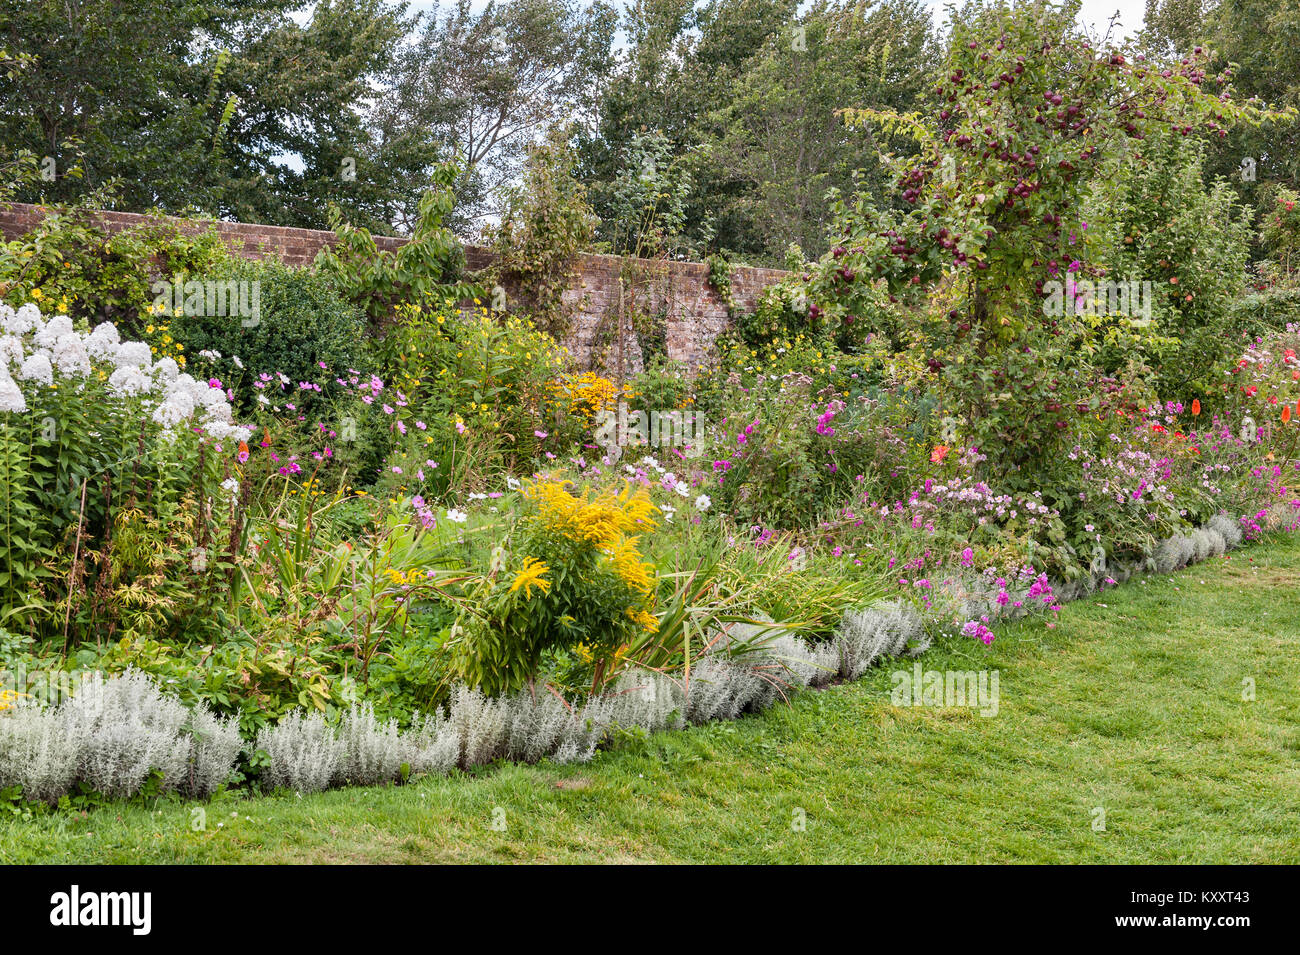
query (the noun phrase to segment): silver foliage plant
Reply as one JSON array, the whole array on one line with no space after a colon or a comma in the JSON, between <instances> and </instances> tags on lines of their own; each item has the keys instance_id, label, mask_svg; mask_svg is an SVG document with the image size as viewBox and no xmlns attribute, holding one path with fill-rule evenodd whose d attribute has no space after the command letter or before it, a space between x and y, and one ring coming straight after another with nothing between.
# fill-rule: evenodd
<instances>
[{"instance_id":1,"label":"silver foliage plant","mask_svg":"<svg viewBox=\"0 0 1300 955\"><path fill-rule=\"evenodd\" d=\"M887 601L845 613L831 640L812 644L763 622L730 624L679 679L651 671L626 671L608 691L576 708L545 690L492 699L462 684L454 689L448 705L403 732L395 721L380 722L369 705L352 708L335 729L318 713L295 712L259 732L255 745L270 758L261 778L266 787L316 793L336 785L372 785L506 760L533 763L546 758L558 763L589 761L602 741L621 730L657 731L726 719L762 709L806 687L854 680L886 658L921 654L930 644L921 616L904 601ZM242 745L236 719L220 720L204 705L191 709L163 693L148 676L133 670L112 678L93 677L69 701L50 709L21 703L0 714L0 788L18 784L28 796L53 802L83 780L107 795L126 796L138 791L153 770L162 771L162 788L200 797L210 795L229 776ZM1166 539L1146 560L1094 568L1088 579L1060 591L1063 600L1093 592L1104 577L1121 583L1144 568L1171 571L1225 552L1243 541L1239 523L1220 513L1198 529Z\"/></svg>"},{"instance_id":2,"label":"silver foliage plant","mask_svg":"<svg viewBox=\"0 0 1300 955\"><path fill-rule=\"evenodd\" d=\"M575 709L546 690L492 699L464 685L456 686L446 710L429 715L416 727L401 734L393 724L380 724L369 710L353 710L335 736L321 719L308 734L301 723L284 722L263 732L273 770L266 775L267 782L306 791L328 776L335 783L395 780L404 761L412 774L449 772L453 767L470 768L503 759L530 763L546 758L558 763L590 760L601 742L620 730L657 731L736 717L762 709L804 688L823 686L835 680L852 681L887 658L919 655L931 645L921 615L907 603L897 599L846 612L831 640L810 644L774 625L735 623L713 637L709 648L680 679L649 671L626 671L608 691ZM1167 539L1146 560L1094 568L1088 579L1060 588L1065 600L1092 593L1107 576L1121 583L1146 567L1177 569L1197 560L1219 555L1242 541L1240 526L1226 515L1218 515L1199 529ZM328 764L313 768L313 758Z\"/></svg>"},{"instance_id":3,"label":"silver foliage plant","mask_svg":"<svg viewBox=\"0 0 1300 955\"><path fill-rule=\"evenodd\" d=\"M299 710L288 714L273 726L261 728L256 739L256 748L265 752L269 760L261 775L263 783L272 788L288 788L304 794L323 791L341 778L346 769L347 743L340 739L319 712L305 713Z\"/></svg>"},{"instance_id":4,"label":"silver foliage plant","mask_svg":"<svg viewBox=\"0 0 1300 955\"><path fill-rule=\"evenodd\" d=\"M838 651L838 675L845 680L855 680L879 659L892 656L917 655L929 647L929 642L918 614L899 600L880 604L862 611L846 613L834 643Z\"/></svg>"},{"instance_id":5,"label":"silver foliage plant","mask_svg":"<svg viewBox=\"0 0 1300 955\"><path fill-rule=\"evenodd\" d=\"M1240 524L1224 512L1212 517L1199 527L1158 542L1142 556L1129 560L1108 560L1103 552L1094 558L1086 573L1073 580L1052 581L1052 592L1058 605L1090 595L1110 586L1124 583L1142 573L1170 573L1207 559L1220 556L1242 543L1244 535ZM1017 608L1012 604L1003 607L992 599L992 592L977 575L965 575L943 581L936 589L950 600L956 616L971 620L982 617L995 623L1019 618L1030 613L1031 602L1024 601L1025 606ZM1269 516L1269 526L1288 526L1283 519ZM1286 518L1294 521L1290 506L1283 505L1287 511Z\"/></svg>"},{"instance_id":6,"label":"silver foliage plant","mask_svg":"<svg viewBox=\"0 0 1300 955\"><path fill-rule=\"evenodd\" d=\"M0 714L0 789L19 785L26 797L52 803L71 790L76 779L79 759L76 742L67 736L60 722L53 714L38 706L20 703Z\"/></svg>"},{"instance_id":7,"label":"silver foliage plant","mask_svg":"<svg viewBox=\"0 0 1300 955\"><path fill-rule=\"evenodd\" d=\"M837 677L852 679L883 656L918 652L926 646L921 618L904 603L892 602L848 614L831 642L813 646L792 635L758 624L732 624L680 679L652 671L627 671L604 693L575 708L545 689L493 698L463 684L455 687L445 711L435 712L404 733L393 723L380 723L368 707L354 708L335 731L317 714L296 713L260 732L256 745L270 757L263 783L310 793L339 784L373 784L398 780L404 774L445 773L455 767L470 768L500 760L533 763L545 758L557 763L589 761L601 742L620 730L654 732L723 719L762 709L804 687L824 684Z\"/></svg>"},{"instance_id":8,"label":"silver foliage plant","mask_svg":"<svg viewBox=\"0 0 1300 955\"><path fill-rule=\"evenodd\" d=\"M20 785L25 796L53 803L83 782L106 796L124 798L138 793L155 770L161 773L161 792L177 790L189 796L206 797L227 780L242 744L236 721L219 719L203 704L192 709L162 691L152 679L140 671L132 669L108 679L96 672L83 680L73 696L53 708L26 703L0 714L0 787Z\"/></svg>"}]
</instances>

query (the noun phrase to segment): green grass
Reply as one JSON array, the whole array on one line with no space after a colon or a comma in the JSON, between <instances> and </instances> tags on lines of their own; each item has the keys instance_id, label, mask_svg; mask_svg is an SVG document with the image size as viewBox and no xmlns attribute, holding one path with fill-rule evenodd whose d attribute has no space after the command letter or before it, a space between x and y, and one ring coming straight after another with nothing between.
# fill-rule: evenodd
<instances>
[{"instance_id":1,"label":"green grass","mask_svg":"<svg viewBox=\"0 0 1300 955\"><path fill-rule=\"evenodd\" d=\"M1055 629L1035 622L1002 629L993 647L955 641L924 656L925 669L997 669L1001 675L999 715L984 719L971 710L890 706L890 665L859 683L808 693L757 717L650 738L581 766L505 767L400 787L347 789L311 797L229 799L207 805L207 831L192 831L192 805L175 802L0 822L0 862L456 862L501 861L714 862L1299 862L1300 854L1300 725L1295 721L1300 643L1300 537L1245 549L1167 578L1154 578L1065 606ZM1105 831L1093 830L1096 807L1105 810ZM1254 680L1255 700L1242 700L1246 679ZM807 819L803 832L791 826L799 812ZM493 831L494 810L506 829Z\"/></svg>"}]
</instances>

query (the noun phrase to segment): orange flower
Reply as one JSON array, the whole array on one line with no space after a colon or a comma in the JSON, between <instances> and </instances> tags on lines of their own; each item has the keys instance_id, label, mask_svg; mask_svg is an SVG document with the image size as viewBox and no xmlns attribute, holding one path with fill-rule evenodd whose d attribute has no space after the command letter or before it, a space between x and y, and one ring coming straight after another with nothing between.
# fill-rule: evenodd
<instances>
[{"instance_id":1,"label":"orange flower","mask_svg":"<svg viewBox=\"0 0 1300 955\"><path fill-rule=\"evenodd\" d=\"M950 447L943 445L936 445L931 454L930 459L932 463L941 463L950 451Z\"/></svg>"},{"instance_id":2,"label":"orange flower","mask_svg":"<svg viewBox=\"0 0 1300 955\"><path fill-rule=\"evenodd\" d=\"M1192 414L1195 416L1199 416L1201 409L1199 399L1194 399L1191 406Z\"/></svg>"},{"instance_id":3,"label":"orange flower","mask_svg":"<svg viewBox=\"0 0 1300 955\"><path fill-rule=\"evenodd\" d=\"M1285 423L1290 421L1292 416L1291 405L1284 405L1281 416L1281 420Z\"/></svg>"}]
</instances>

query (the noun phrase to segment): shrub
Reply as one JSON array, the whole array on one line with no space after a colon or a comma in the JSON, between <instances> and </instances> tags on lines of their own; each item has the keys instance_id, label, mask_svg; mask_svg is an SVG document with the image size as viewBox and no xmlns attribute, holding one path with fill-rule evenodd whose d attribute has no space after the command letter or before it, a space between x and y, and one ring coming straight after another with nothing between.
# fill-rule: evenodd
<instances>
[{"instance_id":1,"label":"shrub","mask_svg":"<svg viewBox=\"0 0 1300 955\"><path fill-rule=\"evenodd\" d=\"M434 496L446 493L457 472L498 470L511 463L526 464L549 449L562 447L560 434L550 436L555 424L569 424L547 414L551 382L561 373L565 359L564 350L529 322L512 316L499 324L483 306L462 315L448 302L436 308L405 306L376 349L385 367L391 369L387 386L399 400L383 402L395 408L392 466L400 467L403 490ZM411 474L423 467L427 481L410 481ZM438 462L438 469L423 465L429 459ZM476 455L472 461L464 456L472 449Z\"/></svg>"},{"instance_id":2,"label":"shrub","mask_svg":"<svg viewBox=\"0 0 1300 955\"><path fill-rule=\"evenodd\" d=\"M263 728L257 735L255 747L266 754L267 762L260 776L262 783L271 788L287 788L302 793L320 792L330 787L347 766L348 755L346 742L338 738L321 713L294 711L273 726Z\"/></svg>"},{"instance_id":3,"label":"shrub","mask_svg":"<svg viewBox=\"0 0 1300 955\"><path fill-rule=\"evenodd\" d=\"M1161 399L1189 400L1209 393L1243 327L1233 305L1241 295L1250 238L1250 211L1242 207L1231 185L1219 179L1207 188L1202 182L1205 148L1199 140L1162 129L1150 133L1138 148L1121 159L1123 175L1099 176L1086 218L1090 225L1077 256L1104 268L1106 278L1149 282L1152 325L1143 335L1115 335L1097 355L1112 376L1122 374L1126 365L1144 360L1153 371L1149 383Z\"/></svg>"},{"instance_id":4,"label":"shrub","mask_svg":"<svg viewBox=\"0 0 1300 955\"><path fill-rule=\"evenodd\" d=\"M572 131L561 126L549 130L545 139L529 148L523 183L506 191L504 214L498 227L489 234L488 243L498 256L492 267L494 274L515 280L524 298L522 305L539 327L559 338L569 329L561 298L573 275L572 259L590 244L597 221L585 198L585 189L573 176L576 158L567 141Z\"/></svg>"},{"instance_id":5,"label":"shrub","mask_svg":"<svg viewBox=\"0 0 1300 955\"><path fill-rule=\"evenodd\" d=\"M37 705L19 705L7 708L0 716L0 787L21 786L23 794L30 799L53 803L70 791L78 774L79 741L69 736L62 722Z\"/></svg>"},{"instance_id":6,"label":"shrub","mask_svg":"<svg viewBox=\"0 0 1300 955\"><path fill-rule=\"evenodd\" d=\"M454 206L453 186L460 170L445 163L434 171L434 186L419 200L417 221L411 238L395 251L380 251L368 230L342 223L340 209L331 207L330 217L338 242L319 251L316 262L319 271L333 278L346 299L358 306L375 325L387 322L399 304L435 306L447 300L460 301L483 295L479 285L459 281L466 262L463 247L445 223Z\"/></svg>"},{"instance_id":7,"label":"shrub","mask_svg":"<svg viewBox=\"0 0 1300 955\"><path fill-rule=\"evenodd\" d=\"M373 785L401 778L404 766L409 774L414 753L410 740L402 735L395 719L382 723L375 718L373 707L367 704L352 706L342 720L339 735L346 748L346 756L338 775L338 781L346 781L354 785Z\"/></svg>"},{"instance_id":8,"label":"shrub","mask_svg":"<svg viewBox=\"0 0 1300 955\"><path fill-rule=\"evenodd\" d=\"M58 708L68 737L78 742L78 777L101 794L112 798L129 796L139 791L152 771L161 771L163 790L175 789L184 782L191 749L190 739L181 735L190 714L180 700L163 695L146 675L133 670L107 681L97 672L79 688L73 697Z\"/></svg>"},{"instance_id":9,"label":"shrub","mask_svg":"<svg viewBox=\"0 0 1300 955\"><path fill-rule=\"evenodd\" d=\"M654 508L644 490L627 483L620 493L610 489L598 492L543 479L525 489L525 497L533 503L536 511L521 522L517 539L494 555L493 567L478 589L469 595L474 612L461 614L452 642L459 677L495 696L533 681L545 652L584 645L597 661L593 686L598 687L614 662L615 655L635 634L659 629L654 609L656 578L654 565L644 560L638 548L638 537L654 528Z\"/></svg>"},{"instance_id":10,"label":"shrub","mask_svg":"<svg viewBox=\"0 0 1300 955\"><path fill-rule=\"evenodd\" d=\"M254 261L231 259L197 278L219 282L246 282L255 290L259 311L254 321L226 308L227 314L186 314L172 317L168 328L192 362L202 359L204 352L238 358L249 380L262 373L285 376L294 384L317 380L323 369L338 377L350 369L365 370L367 325L360 310L342 297L333 279L314 270L290 268L275 261ZM244 388L237 393L244 411L249 411L254 395ZM299 392L298 401L307 408L316 400L314 392ZM238 384L225 375L227 385ZM161 310L154 316L161 321Z\"/></svg>"},{"instance_id":11,"label":"shrub","mask_svg":"<svg viewBox=\"0 0 1300 955\"><path fill-rule=\"evenodd\" d=\"M0 245L0 300L16 307L27 303L66 314L91 325L111 320L127 334L142 335L155 295L152 287L156 278L205 273L230 257L214 227L191 234L183 233L176 224L160 218L111 234L98 223L96 212L83 206L52 210L26 235Z\"/></svg>"},{"instance_id":12,"label":"shrub","mask_svg":"<svg viewBox=\"0 0 1300 955\"><path fill-rule=\"evenodd\" d=\"M838 651L838 673L844 680L855 680L880 657L920 653L927 645L919 616L912 610L897 602L891 602L858 611L846 612L839 631L835 635L834 644Z\"/></svg>"},{"instance_id":13,"label":"shrub","mask_svg":"<svg viewBox=\"0 0 1300 955\"><path fill-rule=\"evenodd\" d=\"M238 717L219 718L203 702L192 707L187 731L191 738L191 748L187 784L183 787L191 795L201 798L210 796L227 781L243 746Z\"/></svg>"}]
</instances>

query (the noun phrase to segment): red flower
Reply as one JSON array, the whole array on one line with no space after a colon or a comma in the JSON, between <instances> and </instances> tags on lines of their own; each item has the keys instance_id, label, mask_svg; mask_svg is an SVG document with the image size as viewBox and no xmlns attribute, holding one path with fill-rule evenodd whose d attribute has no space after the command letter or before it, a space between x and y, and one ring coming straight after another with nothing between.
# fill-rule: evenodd
<instances>
[{"instance_id":1,"label":"red flower","mask_svg":"<svg viewBox=\"0 0 1300 955\"><path fill-rule=\"evenodd\" d=\"M1199 399L1194 399L1191 406L1192 414L1195 416L1199 416L1201 409Z\"/></svg>"}]
</instances>

